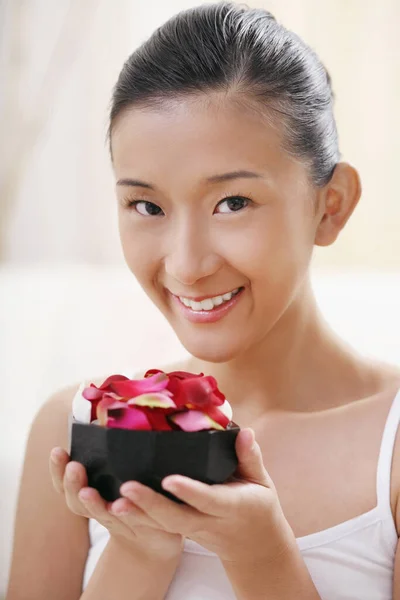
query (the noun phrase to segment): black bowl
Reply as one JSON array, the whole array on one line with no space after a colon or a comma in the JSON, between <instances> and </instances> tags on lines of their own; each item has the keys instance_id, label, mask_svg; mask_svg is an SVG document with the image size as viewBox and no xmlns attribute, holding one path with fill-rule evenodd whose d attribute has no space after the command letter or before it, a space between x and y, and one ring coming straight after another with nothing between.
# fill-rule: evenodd
<instances>
[{"instance_id":1,"label":"black bowl","mask_svg":"<svg viewBox=\"0 0 400 600\"><path fill-rule=\"evenodd\" d=\"M238 463L234 444L241 427L232 422L227 430L206 430L195 432L173 431L153 431L131 430L103 427L96 424L83 424L70 419L70 459L79 462L86 467L88 478L88 485L98 490L102 497L108 501L113 501L120 497L119 487L126 481L136 480L169 498L178 502L182 502L172 494L161 487L161 480L168 475L179 474L210 484L223 483L234 473Z\"/></svg>"}]
</instances>

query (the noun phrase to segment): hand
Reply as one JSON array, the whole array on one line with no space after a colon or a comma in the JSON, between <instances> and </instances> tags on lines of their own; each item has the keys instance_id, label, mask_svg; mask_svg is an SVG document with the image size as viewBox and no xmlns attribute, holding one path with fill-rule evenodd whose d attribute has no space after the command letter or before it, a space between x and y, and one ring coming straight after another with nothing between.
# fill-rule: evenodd
<instances>
[{"instance_id":1,"label":"hand","mask_svg":"<svg viewBox=\"0 0 400 600\"><path fill-rule=\"evenodd\" d=\"M209 550L216 553L222 561L246 563L255 565L273 561L293 546L295 540L293 532L285 518L273 483L263 465L260 447L254 440L254 432L249 428L240 431L236 439L236 451L239 461L234 480L223 484L210 485L179 475L171 475L163 479L162 486L187 504L180 505L138 482L127 482L121 486L121 494L131 500L155 523L166 532L182 535L200 544Z\"/></svg>"},{"instance_id":2,"label":"hand","mask_svg":"<svg viewBox=\"0 0 400 600\"><path fill-rule=\"evenodd\" d=\"M135 552L146 555L153 560L158 557L163 560L179 556L183 548L183 539L181 534L174 532L167 532L153 519L140 508L134 505L129 499L121 498L112 503L106 502L94 488L87 487L87 473L82 464L70 460L68 453L61 448L53 448L50 458L50 471L54 487L59 493L64 494L67 505L71 511L77 515L95 519L102 525L107 528L112 538Z\"/></svg>"}]
</instances>

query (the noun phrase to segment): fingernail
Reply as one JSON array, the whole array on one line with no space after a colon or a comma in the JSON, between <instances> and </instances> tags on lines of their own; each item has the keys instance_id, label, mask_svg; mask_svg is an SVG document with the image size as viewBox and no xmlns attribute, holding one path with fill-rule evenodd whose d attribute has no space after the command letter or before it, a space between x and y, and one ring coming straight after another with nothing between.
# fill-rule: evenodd
<instances>
[{"instance_id":1,"label":"fingernail","mask_svg":"<svg viewBox=\"0 0 400 600\"><path fill-rule=\"evenodd\" d=\"M253 450L255 447L255 433L253 429L251 428L246 428L245 433L249 440L250 444L249 444L251 449Z\"/></svg>"},{"instance_id":2,"label":"fingernail","mask_svg":"<svg viewBox=\"0 0 400 600\"><path fill-rule=\"evenodd\" d=\"M71 469L68 465L67 467L67 473L66 473L68 481L72 482L76 482L77 481L79 477L78 475L73 468Z\"/></svg>"},{"instance_id":3,"label":"fingernail","mask_svg":"<svg viewBox=\"0 0 400 600\"><path fill-rule=\"evenodd\" d=\"M121 486L120 491L120 493L124 496L128 496L130 499L137 500L139 499L139 491L136 489L129 486Z\"/></svg>"},{"instance_id":4,"label":"fingernail","mask_svg":"<svg viewBox=\"0 0 400 600\"><path fill-rule=\"evenodd\" d=\"M124 516L129 514L129 510L122 508L115 508L111 510L112 513L117 516Z\"/></svg>"},{"instance_id":5,"label":"fingernail","mask_svg":"<svg viewBox=\"0 0 400 600\"><path fill-rule=\"evenodd\" d=\"M60 449L53 449L51 452L50 456L52 461L53 462L57 464L59 461L61 457L61 453Z\"/></svg>"},{"instance_id":6,"label":"fingernail","mask_svg":"<svg viewBox=\"0 0 400 600\"><path fill-rule=\"evenodd\" d=\"M81 490L78 494L79 499L83 502L89 502L90 500L90 498L88 496L88 492L85 490Z\"/></svg>"},{"instance_id":7,"label":"fingernail","mask_svg":"<svg viewBox=\"0 0 400 600\"><path fill-rule=\"evenodd\" d=\"M174 480L169 479L165 478L167 479L163 479L161 483L163 489L164 489L171 492L177 491L178 486L176 481Z\"/></svg>"}]
</instances>

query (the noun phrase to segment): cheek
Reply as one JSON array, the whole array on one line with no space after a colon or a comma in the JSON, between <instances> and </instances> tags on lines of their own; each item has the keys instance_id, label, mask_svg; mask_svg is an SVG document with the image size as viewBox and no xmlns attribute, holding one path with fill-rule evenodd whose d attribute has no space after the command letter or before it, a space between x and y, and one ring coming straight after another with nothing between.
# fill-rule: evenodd
<instances>
[{"instance_id":1,"label":"cheek","mask_svg":"<svg viewBox=\"0 0 400 600\"><path fill-rule=\"evenodd\" d=\"M247 275L249 279L279 279L292 271L301 270L308 262L313 245L309 242L310 236L303 216L289 211L272 211L262 218L252 220L251 224L240 232L240 236L234 235L229 241L230 255L237 270Z\"/></svg>"},{"instance_id":2,"label":"cheek","mask_svg":"<svg viewBox=\"0 0 400 600\"><path fill-rule=\"evenodd\" d=\"M261 219L252 225L251 232L244 236L240 244L234 245L236 260L235 267L244 274L250 283L256 308L267 322L274 322L288 306L294 297L307 271L311 256L312 244L309 240L309 233L303 215L291 213L278 212L274 214L270 214L268 219Z\"/></svg>"},{"instance_id":3,"label":"cheek","mask_svg":"<svg viewBox=\"0 0 400 600\"><path fill-rule=\"evenodd\" d=\"M148 231L129 222L129 218L119 218L119 228L121 244L126 263L131 271L142 286L146 288L146 282L151 280L159 265L160 258L154 232Z\"/></svg>"}]
</instances>

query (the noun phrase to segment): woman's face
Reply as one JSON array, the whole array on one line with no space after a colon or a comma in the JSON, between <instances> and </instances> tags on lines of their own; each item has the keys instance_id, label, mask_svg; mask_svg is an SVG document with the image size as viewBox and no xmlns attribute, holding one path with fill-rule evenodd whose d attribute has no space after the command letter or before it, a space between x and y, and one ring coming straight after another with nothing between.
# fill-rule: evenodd
<instances>
[{"instance_id":1,"label":"woman's face","mask_svg":"<svg viewBox=\"0 0 400 600\"><path fill-rule=\"evenodd\" d=\"M225 362L261 342L293 302L307 271L315 236L315 191L302 164L282 150L280 132L259 117L227 103L204 103L189 98L159 110L127 110L118 119L112 134L113 162L117 184L120 235L127 264L149 297L165 316L188 351L200 359L213 362ZM187 305L190 299L207 299L204 304ZM238 296L222 296L240 288Z\"/></svg>"}]
</instances>

